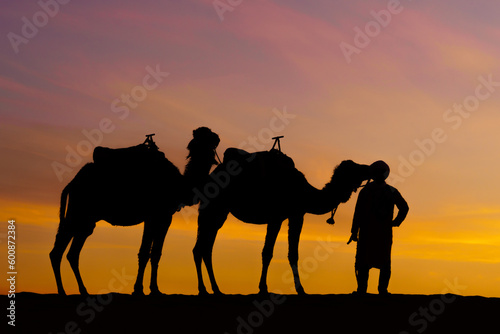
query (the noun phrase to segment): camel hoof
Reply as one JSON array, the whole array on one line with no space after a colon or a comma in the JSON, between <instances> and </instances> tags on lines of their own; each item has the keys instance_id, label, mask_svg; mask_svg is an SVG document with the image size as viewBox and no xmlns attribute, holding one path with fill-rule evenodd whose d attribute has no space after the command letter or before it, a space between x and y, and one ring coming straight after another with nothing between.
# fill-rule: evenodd
<instances>
[{"instance_id":1,"label":"camel hoof","mask_svg":"<svg viewBox=\"0 0 500 334\"><path fill-rule=\"evenodd\" d=\"M269 293L267 289L263 290L265 289L260 289L258 295L261 296L265 296L265 297L269 296Z\"/></svg>"},{"instance_id":2,"label":"camel hoof","mask_svg":"<svg viewBox=\"0 0 500 334\"><path fill-rule=\"evenodd\" d=\"M306 296L308 295L303 288L299 288L298 290L297 288L297 294L300 296Z\"/></svg>"},{"instance_id":3,"label":"camel hoof","mask_svg":"<svg viewBox=\"0 0 500 334\"><path fill-rule=\"evenodd\" d=\"M215 290L213 295L216 296L224 296L226 295L219 290L216 291Z\"/></svg>"},{"instance_id":4,"label":"camel hoof","mask_svg":"<svg viewBox=\"0 0 500 334\"><path fill-rule=\"evenodd\" d=\"M144 292L141 290L135 290L132 292L132 296L138 296L140 297L145 296Z\"/></svg>"},{"instance_id":5,"label":"camel hoof","mask_svg":"<svg viewBox=\"0 0 500 334\"><path fill-rule=\"evenodd\" d=\"M205 290L200 290L198 294L198 296L207 296L210 294Z\"/></svg>"},{"instance_id":6,"label":"camel hoof","mask_svg":"<svg viewBox=\"0 0 500 334\"><path fill-rule=\"evenodd\" d=\"M155 291L151 291L149 295L150 296L156 297L157 296L162 296L166 295L164 294L158 290L153 290Z\"/></svg>"}]
</instances>

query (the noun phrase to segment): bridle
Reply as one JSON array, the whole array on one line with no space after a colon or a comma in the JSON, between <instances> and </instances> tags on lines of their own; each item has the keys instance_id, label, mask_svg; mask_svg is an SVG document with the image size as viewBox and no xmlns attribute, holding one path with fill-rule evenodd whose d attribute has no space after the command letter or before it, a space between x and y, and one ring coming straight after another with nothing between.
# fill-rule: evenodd
<instances>
[{"instance_id":1,"label":"bridle","mask_svg":"<svg viewBox=\"0 0 500 334\"><path fill-rule=\"evenodd\" d=\"M222 162L217 153L217 151L215 147L214 149L215 157L217 158L218 162L218 164L221 164Z\"/></svg>"}]
</instances>

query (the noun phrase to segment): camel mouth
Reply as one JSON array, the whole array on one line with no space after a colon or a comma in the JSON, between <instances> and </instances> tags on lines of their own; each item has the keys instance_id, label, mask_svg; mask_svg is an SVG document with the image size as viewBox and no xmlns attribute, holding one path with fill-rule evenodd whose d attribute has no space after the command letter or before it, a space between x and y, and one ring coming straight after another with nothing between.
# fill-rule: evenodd
<instances>
[{"instance_id":1,"label":"camel mouth","mask_svg":"<svg viewBox=\"0 0 500 334\"><path fill-rule=\"evenodd\" d=\"M369 183L372 178L372 172L370 166L368 165L354 163L354 165L352 169L352 179L351 188L350 186L351 193L356 193L359 189L364 187Z\"/></svg>"},{"instance_id":2,"label":"camel mouth","mask_svg":"<svg viewBox=\"0 0 500 334\"><path fill-rule=\"evenodd\" d=\"M351 160L344 160L335 169L331 181L324 187L330 191L338 187L336 198L339 203L344 203L348 201L353 193L357 192L358 189L363 186L362 183L371 179L370 166L356 163Z\"/></svg>"},{"instance_id":3,"label":"camel mouth","mask_svg":"<svg viewBox=\"0 0 500 334\"><path fill-rule=\"evenodd\" d=\"M352 169L356 170L353 173L353 179L354 177L352 191L355 192L360 188L362 188L367 185L372 178L372 173L373 175L372 169L370 165L358 164L354 163L355 167ZM365 185L362 183L366 181Z\"/></svg>"},{"instance_id":4,"label":"camel mouth","mask_svg":"<svg viewBox=\"0 0 500 334\"><path fill-rule=\"evenodd\" d=\"M352 186L351 191L352 193L356 193L360 187L361 188L362 188L366 186L367 183L368 185L369 180L368 180L362 179L364 180L358 181L353 185ZM366 182L364 185L363 182L366 181Z\"/></svg>"},{"instance_id":5,"label":"camel mouth","mask_svg":"<svg viewBox=\"0 0 500 334\"><path fill-rule=\"evenodd\" d=\"M359 188L363 188L366 184L363 185L362 182L364 181L362 181L353 186L352 191L354 193L356 193Z\"/></svg>"}]
</instances>

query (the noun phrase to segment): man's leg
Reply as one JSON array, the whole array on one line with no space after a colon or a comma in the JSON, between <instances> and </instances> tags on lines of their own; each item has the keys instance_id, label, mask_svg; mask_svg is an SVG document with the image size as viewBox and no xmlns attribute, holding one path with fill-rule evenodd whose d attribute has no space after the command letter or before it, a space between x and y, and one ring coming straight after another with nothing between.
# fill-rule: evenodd
<instances>
[{"instance_id":1,"label":"man's leg","mask_svg":"<svg viewBox=\"0 0 500 334\"><path fill-rule=\"evenodd\" d=\"M388 288L389 282L391 275L391 265L389 264L385 266L384 266L380 269L379 282L378 288L379 294L383 295L387 295L388 293Z\"/></svg>"},{"instance_id":2,"label":"man's leg","mask_svg":"<svg viewBox=\"0 0 500 334\"><path fill-rule=\"evenodd\" d=\"M356 265L355 268L355 272L358 286L357 291L358 294L366 294L368 282L369 274L369 268L366 266L360 265Z\"/></svg>"}]
</instances>

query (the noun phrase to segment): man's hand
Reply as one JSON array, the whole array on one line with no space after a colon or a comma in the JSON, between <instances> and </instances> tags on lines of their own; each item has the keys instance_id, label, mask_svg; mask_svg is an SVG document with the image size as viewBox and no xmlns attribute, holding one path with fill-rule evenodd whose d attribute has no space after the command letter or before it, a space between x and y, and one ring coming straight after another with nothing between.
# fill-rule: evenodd
<instances>
[{"instance_id":1,"label":"man's hand","mask_svg":"<svg viewBox=\"0 0 500 334\"><path fill-rule=\"evenodd\" d=\"M357 234L353 233L352 233L348 242L346 243L349 244L353 241L356 242L358 241Z\"/></svg>"}]
</instances>

